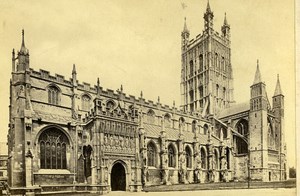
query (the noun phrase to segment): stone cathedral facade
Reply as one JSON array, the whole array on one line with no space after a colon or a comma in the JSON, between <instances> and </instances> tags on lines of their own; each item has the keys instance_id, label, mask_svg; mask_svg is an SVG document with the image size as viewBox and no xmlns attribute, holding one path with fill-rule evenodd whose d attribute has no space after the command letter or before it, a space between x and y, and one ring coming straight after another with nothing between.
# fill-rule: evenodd
<instances>
[{"instance_id":1,"label":"stone cathedral facade","mask_svg":"<svg viewBox=\"0 0 300 196\"><path fill-rule=\"evenodd\" d=\"M12 74L10 84L9 128L8 137L8 182L11 193L59 191L60 190L88 190L103 193L116 190L141 191L144 186L163 184L225 182L236 180L243 181L248 179L262 181L286 180L286 148L284 140L284 99L278 78L271 104L266 93L266 85L262 80L258 62L253 84L249 85L250 96L245 103L235 104L233 96L233 66L231 62L230 27L225 16L220 35L213 27L213 13L208 3L204 17L205 24L203 33L191 39L186 23L181 34L182 43L181 90L182 105L178 108L174 104L170 106L164 105L159 101L147 101L142 94L138 97L125 94L122 87L116 91L102 88L98 78L96 86L79 82L74 64L70 79L58 74L52 75L46 70L33 70L30 66L29 50L25 46L23 31L21 50L12 52Z\"/></svg>"}]
</instances>

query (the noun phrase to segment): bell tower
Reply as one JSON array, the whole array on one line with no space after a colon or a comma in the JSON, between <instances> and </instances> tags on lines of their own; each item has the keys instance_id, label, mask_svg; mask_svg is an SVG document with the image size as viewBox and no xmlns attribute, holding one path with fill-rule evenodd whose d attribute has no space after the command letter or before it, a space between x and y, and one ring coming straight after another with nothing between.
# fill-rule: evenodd
<instances>
[{"instance_id":1,"label":"bell tower","mask_svg":"<svg viewBox=\"0 0 300 196\"><path fill-rule=\"evenodd\" d=\"M222 27L222 33L220 34L213 29L213 23L214 15L211 9L209 1L204 14L204 28L203 33L198 35L193 39L189 39L189 32L186 25L186 20L184 24L184 29L181 34L182 42L181 48L182 53L181 58L182 58L181 75L181 106L184 111L189 112L198 112L204 117L208 117L219 113L223 109L229 107L233 100L233 80L231 60L230 37L230 28L225 15L224 23Z\"/></svg>"},{"instance_id":2,"label":"bell tower","mask_svg":"<svg viewBox=\"0 0 300 196\"><path fill-rule=\"evenodd\" d=\"M263 181L268 181L268 101L266 91L266 85L262 80L260 71L259 66L259 61L257 61L257 66L254 80L253 84L251 87L250 109L249 116L249 137L250 161L251 179L259 179Z\"/></svg>"}]
</instances>

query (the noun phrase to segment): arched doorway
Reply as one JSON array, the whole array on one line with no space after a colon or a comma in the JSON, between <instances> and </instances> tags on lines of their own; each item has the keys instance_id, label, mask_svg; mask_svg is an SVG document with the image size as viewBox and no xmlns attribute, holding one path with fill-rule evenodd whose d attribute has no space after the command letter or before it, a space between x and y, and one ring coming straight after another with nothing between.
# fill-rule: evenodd
<instances>
[{"instance_id":1,"label":"arched doorway","mask_svg":"<svg viewBox=\"0 0 300 196\"><path fill-rule=\"evenodd\" d=\"M120 163L116 163L112 168L111 175L111 190L114 191L126 191L126 177L125 170L124 166Z\"/></svg>"}]
</instances>

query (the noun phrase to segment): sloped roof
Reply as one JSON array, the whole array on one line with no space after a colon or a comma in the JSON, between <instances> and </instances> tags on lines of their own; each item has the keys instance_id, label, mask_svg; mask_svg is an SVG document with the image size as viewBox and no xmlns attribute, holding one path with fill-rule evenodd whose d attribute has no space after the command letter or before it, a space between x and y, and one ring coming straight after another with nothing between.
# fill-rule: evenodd
<instances>
[{"instance_id":1,"label":"sloped roof","mask_svg":"<svg viewBox=\"0 0 300 196\"><path fill-rule=\"evenodd\" d=\"M243 102L245 103L241 103L233 105L232 106L221 111L218 116L219 119L224 118L228 116L234 115L236 114L250 110L250 102Z\"/></svg>"}]
</instances>

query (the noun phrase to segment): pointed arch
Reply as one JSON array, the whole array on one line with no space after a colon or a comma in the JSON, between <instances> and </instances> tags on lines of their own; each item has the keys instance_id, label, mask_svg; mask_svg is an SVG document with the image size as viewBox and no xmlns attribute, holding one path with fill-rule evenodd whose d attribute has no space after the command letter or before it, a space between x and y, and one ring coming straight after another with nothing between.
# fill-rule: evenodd
<instances>
[{"instance_id":1,"label":"pointed arch","mask_svg":"<svg viewBox=\"0 0 300 196\"><path fill-rule=\"evenodd\" d=\"M60 129L54 126L50 126L42 130L40 134L38 134L38 141L40 153L40 168L43 169L67 169L67 158L66 154L67 149L70 145L70 142L67 135Z\"/></svg>"},{"instance_id":2,"label":"pointed arch","mask_svg":"<svg viewBox=\"0 0 300 196\"><path fill-rule=\"evenodd\" d=\"M157 147L155 143L153 142L155 141L150 140L147 145L147 165L149 166L156 167L157 163Z\"/></svg>"},{"instance_id":3,"label":"pointed arch","mask_svg":"<svg viewBox=\"0 0 300 196\"><path fill-rule=\"evenodd\" d=\"M91 97L88 93L85 93L81 95L81 103L82 101L81 106L82 110L87 111L89 111L91 107L91 102L92 98Z\"/></svg>"},{"instance_id":4,"label":"pointed arch","mask_svg":"<svg viewBox=\"0 0 300 196\"><path fill-rule=\"evenodd\" d=\"M167 112L164 116L164 123L165 127L166 127L170 128L171 126L171 115L168 113Z\"/></svg>"},{"instance_id":5,"label":"pointed arch","mask_svg":"<svg viewBox=\"0 0 300 196\"><path fill-rule=\"evenodd\" d=\"M214 169L219 170L220 166L220 162L219 159L220 161L219 151L216 147L214 150L214 157L213 155L214 161Z\"/></svg>"},{"instance_id":6,"label":"pointed arch","mask_svg":"<svg viewBox=\"0 0 300 196\"><path fill-rule=\"evenodd\" d=\"M208 132L208 125L206 124L204 124L203 129L203 133L205 136Z\"/></svg>"},{"instance_id":7,"label":"pointed arch","mask_svg":"<svg viewBox=\"0 0 300 196\"><path fill-rule=\"evenodd\" d=\"M182 117L180 117L179 120L179 129L180 129L184 130L185 128L185 119Z\"/></svg>"},{"instance_id":8,"label":"pointed arch","mask_svg":"<svg viewBox=\"0 0 300 196\"><path fill-rule=\"evenodd\" d=\"M194 134L197 130L197 122L198 121L194 120L192 122L192 131Z\"/></svg>"},{"instance_id":9,"label":"pointed arch","mask_svg":"<svg viewBox=\"0 0 300 196\"><path fill-rule=\"evenodd\" d=\"M52 83L47 86L48 98L48 103L51 104L56 105L60 105L60 100L61 90L56 84Z\"/></svg>"},{"instance_id":10,"label":"pointed arch","mask_svg":"<svg viewBox=\"0 0 300 196\"><path fill-rule=\"evenodd\" d=\"M193 155L192 157L192 151L189 145L186 145L185 149L186 157L186 167L188 168L192 168L192 159Z\"/></svg>"},{"instance_id":11,"label":"pointed arch","mask_svg":"<svg viewBox=\"0 0 300 196\"><path fill-rule=\"evenodd\" d=\"M177 152L175 147L173 143L170 143L168 146L168 167L172 167L175 168L176 166L176 160Z\"/></svg>"},{"instance_id":12,"label":"pointed arch","mask_svg":"<svg viewBox=\"0 0 300 196\"><path fill-rule=\"evenodd\" d=\"M244 154L248 152L248 145L244 140L237 136L234 136L235 146L237 155L238 154ZM237 132L241 134L242 135L247 138L249 133L248 121L246 119L242 119L237 122L235 127L236 127Z\"/></svg>"},{"instance_id":13,"label":"pointed arch","mask_svg":"<svg viewBox=\"0 0 300 196\"><path fill-rule=\"evenodd\" d=\"M202 146L200 149L201 163L201 168L203 169L207 169L207 153L206 148Z\"/></svg>"},{"instance_id":14,"label":"pointed arch","mask_svg":"<svg viewBox=\"0 0 300 196\"><path fill-rule=\"evenodd\" d=\"M151 109L150 108L147 112L147 122L151 124L154 124L155 122L155 112Z\"/></svg>"}]
</instances>

